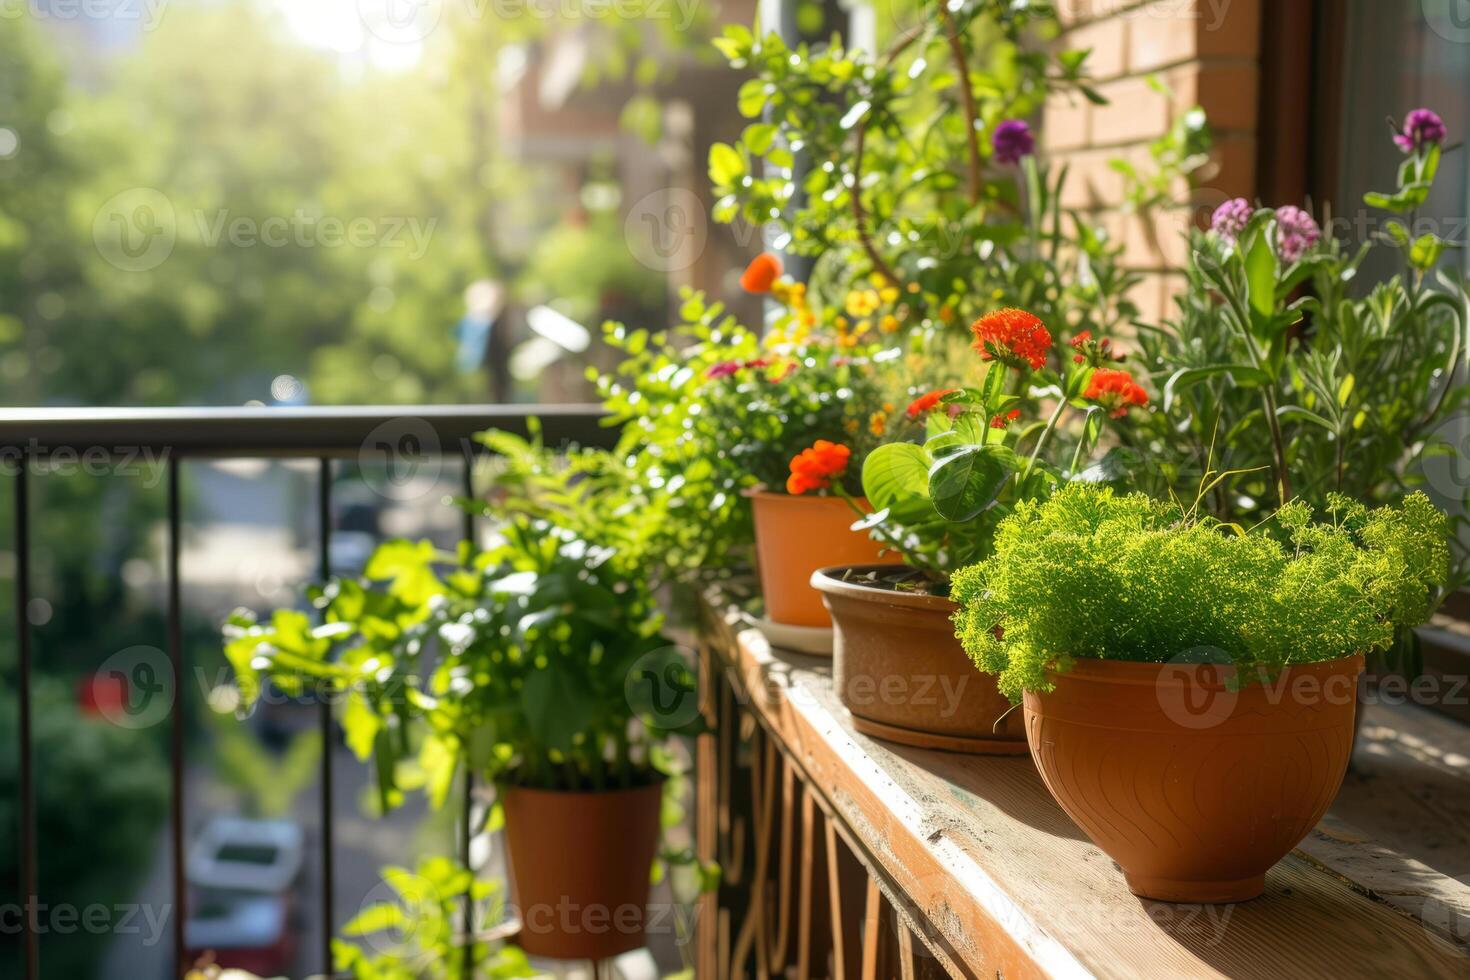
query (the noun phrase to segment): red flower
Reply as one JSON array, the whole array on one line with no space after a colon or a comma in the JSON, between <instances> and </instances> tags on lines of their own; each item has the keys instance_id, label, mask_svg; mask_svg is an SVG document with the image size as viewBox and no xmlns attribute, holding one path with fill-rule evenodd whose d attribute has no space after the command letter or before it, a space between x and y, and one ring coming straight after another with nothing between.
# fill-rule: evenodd
<instances>
[{"instance_id":1,"label":"red flower","mask_svg":"<svg viewBox=\"0 0 1470 980\"><path fill-rule=\"evenodd\" d=\"M1089 341L1091 340L1091 331L1084 330L1069 341L1069 345L1075 349L1079 349Z\"/></svg>"},{"instance_id":2,"label":"red flower","mask_svg":"<svg viewBox=\"0 0 1470 980\"><path fill-rule=\"evenodd\" d=\"M749 293L762 294L769 293L772 287L783 271L779 258L769 252L762 252L751 261L740 279L740 286Z\"/></svg>"},{"instance_id":3,"label":"red flower","mask_svg":"<svg viewBox=\"0 0 1470 980\"><path fill-rule=\"evenodd\" d=\"M943 389L930 392L921 396L910 404L905 412L909 419L918 419L939 406L943 398L958 389Z\"/></svg>"},{"instance_id":4,"label":"red flower","mask_svg":"<svg viewBox=\"0 0 1470 980\"><path fill-rule=\"evenodd\" d=\"M718 362L710 366L705 373L705 378L710 380L732 376L741 370L742 364L737 360Z\"/></svg>"},{"instance_id":5,"label":"red flower","mask_svg":"<svg viewBox=\"0 0 1470 980\"><path fill-rule=\"evenodd\" d=\"M829 488L833 479L839 477L846 471L851 455L850 447L819 439L809 448L802 451L790 461L790 475L786 484L788 492L793 495L800 495L812 490Z\"/></svg>"},{"instance_id":6,"label":"red flower","mask_svg":"<svg viewBox=\"0 0 1470 980\"><path fill-rule=\"evenodd\" d=\"M1021 413L1019 409L1014 409L1003 416L998 414L991 419L990 424L991 428L1003 429L1020 417Z\"/></svg>"},{"instance_id":7,"label":"red flower","mask_svg":"<svg viewBox=\"0 0 1470 980\"><path fill-rule=\"evenodd\" d=\"M1020 370L1027 368L1038 370L1043 367L1052 343L1051 335L1041 320L1033 314L1019 309L1007 308L987 314L976 321L971 327L976 339L974 346L985 360L998 360L1010 367Z\"/></svg>"},{"instance_id":8,"label":"red flower","mask_svg":"<svg viewBox=\"0 0 1470 980\"><path fill-rule=\"evenodd\" d=\"M1086 399L1093 401L1107 409L1114 418L1123 416L1131 406L1143 406L1148 404L1149 398L1144 389L1136 383L1127 371L1104 368L1099 368L1094 371L1084 395Z\"/></svg>"}]
</instances>

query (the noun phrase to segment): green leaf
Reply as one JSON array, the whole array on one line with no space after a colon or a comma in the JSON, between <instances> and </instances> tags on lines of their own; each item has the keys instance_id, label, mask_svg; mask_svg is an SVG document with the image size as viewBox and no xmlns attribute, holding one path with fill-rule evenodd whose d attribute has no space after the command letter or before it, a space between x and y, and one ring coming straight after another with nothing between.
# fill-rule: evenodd
<instances>
[{"instance_id":1,"label":"green leaf","mask_svg":"<svg viewBox=\"0 0 1470 980\"><path fill-rule=\"evenodd\" d=\"M757 123L747 127L742 136L743 143L753 154L762 155L770 148L779 128L773 124L765 123Z\"/></svg>"},{"instance_id":2,"label":"green leaf","mask_svg":"<svg viewBox=\"0 0 1470 980\"><path fill-rule=\"evenodd\" d=\"M1144 461L1142 454L1128 447L1119 447L1111 448L1100 461L1073 477L1074 481L1092 483L1115 483L1128 481L1142 468Z\"/></svg>"},{"instance_id":3,"label":"green leaf","mask_svg":"<svg viewBox=\"0 0 1470 980\"><path fill-rule=\"evenodd\" d=\"M532 672L525 682L522 691L522 700L528 726L537 741L548 748L564 751L571 750L574 737L589 727L596 705L595 699L577 683L577 678L553 664Z\"/></svg>"},{"instance_id":4,"label":"green leaf","mask_svg":"<svg viewBox=\"0 0 1470 980\"><path fill-rule=\"evenodd\" d=\"M737 150L725 143L717 142L711 146L709 154L709 175L712 182L720 187L734 185L745 173L745 164Z\"/></svg>"},{"instance_id":5,"label":"green leaf","mask_svg":"<svg viewBox=\"0 0 1470 980\"><path fill-rule=\"evenodd\" d=\"M907 443L892 443L878 447L869 454L862 468L862 482L864 493L874 509L887 509L899 500L909 496L928 496L930 457L921 447Z\"/></svg>"},{"instance_id":6,"label":"green leaf","mask_svg":"<svg viewBox=\"0 0 1470 980\"><path fill-rule=\"evenodd\" d=\"M1276 260L1269 243L1266 229L1261 229L1254 237L1244 258L1249 306L1253 331L1259 336L1263 336L1271 320L1276 300L1277 270Z\"/></svg>"},{"instance_id":7,"label":"green leaf","mask_svg":"<svg viewBox=\"0 0 1470 980\"><path fill-rule=\"evenodd\" d=\"M1163 411L1168 412L1180 393L1190 387L1213 377L1225 375L1239 387L1253 387L1268 383L1270 379L1266 373L1252 366L1235 364L1227 364L1196 368L1181 369L1175 372L1164 385L1162 403Z\"/></svg>"},{"instance_id":8,"label":"green leaf","mask_svg":"<svg viewBox=\"0 0 1470 980\"><path fill-rule=\"evenodd\" d=\"M936 511L947 520L960 522L972 520L994 503L1014 467L1014 454L1000 446L969 446L936 462L929 471L929 491Z\"/></svg>"},{"instance_id":9,"label":"green leaf","mask_svg":"<svg viewBox=\"0 0 1470 980\"><path fill-rule=\"evenodd\" d=\"M1438 262L1447 243L1434 234L1424 234L1414 241L1409 253L1409 261L1417 270L1426 271L1434 267Z\"/></svg>"}]
</instances>

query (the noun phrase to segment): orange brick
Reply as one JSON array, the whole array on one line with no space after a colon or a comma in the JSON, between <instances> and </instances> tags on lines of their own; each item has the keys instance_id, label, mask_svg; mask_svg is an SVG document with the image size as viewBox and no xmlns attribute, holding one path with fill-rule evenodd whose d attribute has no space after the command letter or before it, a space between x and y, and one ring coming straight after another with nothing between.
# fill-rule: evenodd
<instances>
[{"instance_id":1,"label":"orange brick","mask_svg":"<svg viewBox=\"0 0 1470 980\"><path fill-rule=\"evenodd\" d=\"M1156 90L1143 78L1129 78L1099 85L1098 90L1109 100L1109 104L1093 108L1092 129L1094 143L1105 146L1155 138L1167 131L1171 123L1171 107L1168 97Z\"/></svg>"},{"instance_id":2,"label":"orange brick","mask_svg":"<svg viewBox=\"0 0 1470 980\"><path fill-rule=\"evenodd\" d=\"M1223 198L1238 197L1254 198L1256 185L1256 143L1253 136L1236 135L1217 138L1213 154L1213 173L1200 179L1200 187Z\"/></svg>"},{"instance_id":3,"label":"orange brick","mask_svg":"<svg viewBox=\"0 0 1470 980\"><path fill-rule=\"evenodd\" d=\"M1193 3L1150 2L1126 15L1131 24L1128 66L1132 73L1146 72L1187 61L1197 56L1200 18L1197 0Z\"/></svg>"},{"instance_id":4,"label":"orange brick","mask_svg":"<svg viewBox=\"0 0 1470 980\"><path fill-rule=\"evenodd\" d=\"M1169 73L1167 80L1175 94L1174 107L1176 114L1198 105L1204 108L1213 131L1254 131L1257 123L1259 72L1254 65L1205 62L1177 69Z\"/></svg>"},{"instance_id":5,"label":"orange brick","mask_svg":"<svg viewBox=\"0 0 1470 980\"><path fill-rule=\"evenodd\" d=\"M1144 274L1142 280L1128 293L1128 297L1139 307L1140 317L1145 323L1158 324L1175 315L1177 309L1173 297L1183 289L1184 281L1181 276L1155 272Z\"/></svg>"},{"instance_id":6,"label":"orange brick","mask_svg":"<svg viewBox=\"0 0 1470 980\"><path fill-rule=\"evenodd\" d=\"M1262 9L1260 0L1196 0L1199 6L1198 36L1198 51L1201 57L1234 58L1255 58L1259 55Z\"/></svg>"},{"instance_id":7,"label":"orange brick","mask_svg":"<svg viewBox=\"0 0 1470 980\"><path fill-rule=\"evenodd\" d=\"M1125 18L1111 18L1068 32L1058 42L1063 49L1070 50L1090 49L1091 53L1087 62L1088 71L1093 78L1101 80L1114 78L1126 73L1129 23Z\"/></svg>"},{"instance_id":8,"label":"orange brick","mask_svg":"<svg viewBox=\"0 0 1470 980\"><path fill-rule=\"evenodd\" d=\"M1042 132L1047 148L1051 150L1069 150L1084 147L1090 144L1092 137L1090 121L1092 105L1080 95L1060 95L1050 98L1045 106Z\"/></svg>"},{"instance_id":9,"label":"orange brick","mask_svg":"<svg viewBox=\"0 0 1470 980\"><path fill-rule=\"evenodd\" d=\"M1186 209L1174 210L1158 210L1145 214L1118 214L1108 224L1110 231L1123 245L1122 263L1130 268L1145 269L1160 269L1181 268L1189 258L1188 232L1192 222L1192 213Z\"/></svg>"},{"instance_id":10,"label":"orange brick","mask_svg":"<svg viewBox=\"0 0 1470 980\"><path fill-rule=\"evenodd\" d=\"M1062 189L1061 203L1064 208L1087 209L1116 206L1122 197L1124 185L1122 177L1108 163L1113 157L1126 155L1124 150L1084 150L1062 156L1057 162L1069 165L1067 179Z\"/></svg>"},{"instance_id":11,"label":"orange brick","mask_svg":"<svg viewBox=\"0 0 1470 980\"><path fill-rule=\"evenodd\" d=\"M1140 0L1059 0L1055 4L1060 22L1067 26L1094 21L1116 16L1139 4Z\"/></svg>"}]
</instances>

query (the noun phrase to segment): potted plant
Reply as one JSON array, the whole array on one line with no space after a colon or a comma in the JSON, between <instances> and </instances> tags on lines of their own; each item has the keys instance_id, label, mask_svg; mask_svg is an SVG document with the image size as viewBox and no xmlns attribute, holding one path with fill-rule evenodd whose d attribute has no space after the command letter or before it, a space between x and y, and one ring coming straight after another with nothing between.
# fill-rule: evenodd
<instances>
[{"instance_id":1,"label":"potted plant","mask_svg":"<svg viewBox=\"0 0 1470 980\"><path fill-rule=\"evenodd\" d=\"M695 730L699 719L690 665L659 631L661 621L641 571L618 553L544 521L514 518L498 527L501 543L483 552L464 547L458 556L439 552L428 542L388 541L373 554L361 579L337 579L312 594L323 624L313 627L302 612L280 609L265 622L241 611L226 626L226 649L247 702L257 695L262 674L291 694L309 685L341 703L337 713L349 747L376 770L380 805L387 810L402 801L401 764L412 761L433 804L443 803L459 770L466 769L494 784L505 827L512 895L523 926L517 943L529 954L599 960L643 945L645 907L659 838L661 795L674 764L663 744L675 732Z\"/></svg>"},{"instance_id":2,"label":"potted plant","mask_svg":"<svg viewBox=\"0 0 1470 980\"><path fill-rule=\"evenodd\" d=\"M1059 370L1050 368L1054 338L1039 318L1023 310L1005 309L982 316L973 326L974 349L989 367L979 387L931 390L912 401L892 433L897 437L921 435L923 442L891 441L872 451L863 467L863 487L874 511L855 526L868 530L905 564L829 567L813 574L812 584L823 593L836 625L835 670L838 692L859 730L874 736L918 746L984 754L1023 754L1027 749L1021 722L990 678L975 674L951 627L950 574L990 555L997 524L1021 501L1044 499L1068 479L1107 480L1123 476L1119 453L1093 468L1082 470L1101 434L1103 420L1148 403L1148 396L1119 365L1111 344L1081 333L1068 343ZM1038 391L1054 400L1044 420L1026 421L1038 411Z\"/></svg>"},{"instance_id":3,"label":"potted plant","mask_svg":"<svg viewBox=\"0 0 1470 980\"><path fill-rule=\"evenodd\" d=\"M1308 504L1288 502L1265 525L1246 530L1141 494L1117 495L1109 488L1074 483L1042 502L1023 502L998 526L992 558L955 574L956 632L979 668L996 677L1003 694L1024 702L1026 731L1033 758L1055 800L1121 868L1132 891L1142 897L1181 902L1233 902L1261 894L1266 872L1313 828L1335 796L1348 761L1356 706L1355 687L1366 654L1392 643L1396 630L1422 621L1447 574L1446 518L1420 493L1374 511L1335 495L1328 498L1329 523L1315 523Z\"/></svg>"},{"instance_id":4,"label":"potted plant","mask_svg":"<svg viewBox=\"0 0 1470 980\"><path fill-rule=\"evenodd\" d=\"M882 403L882 381L896 356L890 335L897 331L897 290L872 284L844 308L863 315L855 321L834 305L809 301L805 285L782 278L779 259L762 253L742 277L747 289L773 298L776 312L760 337L696 294L685 295L683 327L652 335L612 328L608 339L627 354L616 374L602 379L603 400L625 434L616 456L632 460L629 476L649 504L642 523L660 522L663 559L676 573L756 563L768 621L779 626L828 629L831 621L808 580L814 568L837 562L875 560L879 551L864 533L852 531L847 503L821 492L835 475L845 472L854 492L861 461L880 436L871 423L872 407ZM810 478L798 482L788 468L792 456L806 449Z\"/></svg>"}]
</instances>

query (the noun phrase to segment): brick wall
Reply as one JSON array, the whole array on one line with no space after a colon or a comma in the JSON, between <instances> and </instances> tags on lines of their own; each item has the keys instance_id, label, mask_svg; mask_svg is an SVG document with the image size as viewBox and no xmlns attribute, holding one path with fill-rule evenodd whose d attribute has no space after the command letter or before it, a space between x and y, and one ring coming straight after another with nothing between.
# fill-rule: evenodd
<instances>
[{"instance_id":1,"label":"brick wall","mask_svg":"<svg viewBox=\"0 0 1470 980\"><path fill-rule=\"evenodd\" d=\"M1063 204L1095 213L1125 245L1125 262L1146 275L1134 296L1146 320L1154 320L1173 311L1172 297L1182 280L1176 271L1186 258L1185 229L1230 196L1255 197L1261 0L1061 0L1057 3L1065 29L1056 44L1063 49L1092 48L1089 64L1097 88L1111 103L1097 107L1081 99L1056 98L1047 106L1044 130L1046 151L1053 161L1066 160L1072 165ZM1119 156L1147 169L1149 144L1167 131L1177 114L1198 103L1207 111L1215 141L1214 162L1196 181L1196 188L1180 188L1176 196L1184 206L1146 216L1120 214L1123 180L1108 162ZM1173 90L1169 97L1149 85L1153 75Z\"/></svg>"}]
</instances>

